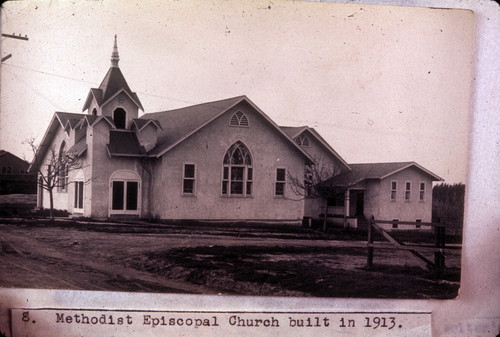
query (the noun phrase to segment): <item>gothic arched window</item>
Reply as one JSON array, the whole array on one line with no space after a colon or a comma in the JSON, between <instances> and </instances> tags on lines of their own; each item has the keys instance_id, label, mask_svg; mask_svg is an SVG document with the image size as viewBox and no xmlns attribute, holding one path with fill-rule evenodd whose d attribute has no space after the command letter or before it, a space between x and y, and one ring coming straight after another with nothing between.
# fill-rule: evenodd
<instances>
[{"instance_id":1,"label":"gothic arched window","mask_svg":"<svg viewBox=\"0 0 500 337\"><path fill-rule=\"evenodd\" d=\"M239 111L235 112L230 119L229 125L231 126L244 127L249 127L249 121L247 117L243 112Z\"/></svg>"},{"instance_id":2,"label":"gothic arched window","mask_svg":"<svg viewBox=\"0 0 500 337\"><path fill-rule=\"evenodd\" d=\"M303 134L300 134L297 138L296 136L295 142L299 145L305 147L309 147L310 145L310 143L308 137Z\"/></svg>"},{"instance_id":3,"label":"gothic arched window","mask_svg":"<svg viewBox=\"0 0 500 337\"><path fill-rule=\"evenodd\" d=\"M241 141L236 141L227 151L224 157L223 164L222 195L227 196L248 196L252 195L253 172L251 155L248 149Z\"/></svg>"}]
</instances>

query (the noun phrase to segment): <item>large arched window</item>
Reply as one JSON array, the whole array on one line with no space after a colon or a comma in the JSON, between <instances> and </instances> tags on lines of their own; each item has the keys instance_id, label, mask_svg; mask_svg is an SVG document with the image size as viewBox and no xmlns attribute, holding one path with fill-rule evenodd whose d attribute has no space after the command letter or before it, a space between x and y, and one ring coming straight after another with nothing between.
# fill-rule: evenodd
<instances>
[{"instance_id":1,"label":"large arched window","mask_svg":"<svg viewBox=\"0 0 500 337\"><path fill-rule=\"evenodd\" d=\"M222 195L227 196L248 196L252 195L253 172L251 155L248 149L241 141L236 141L227 151L224 157L223 164Z\"/></svg>"},{"instance_id":2,"label":"large arched window","mask_svg":"<svg viewBox=\"0 0 500 337\"><path fill-rule=\"evenodd\" d=\"M126 127L126 112L125 110L121 108L117 108L113 113L113 118L116 128L121 129L125 129Z\"/></svg>"}]
</instances>

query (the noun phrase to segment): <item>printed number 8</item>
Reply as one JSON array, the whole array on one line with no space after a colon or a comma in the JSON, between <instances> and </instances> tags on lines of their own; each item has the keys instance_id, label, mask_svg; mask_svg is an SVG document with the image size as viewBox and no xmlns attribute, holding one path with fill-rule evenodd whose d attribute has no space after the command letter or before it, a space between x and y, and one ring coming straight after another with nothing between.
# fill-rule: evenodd
<instances>
[{"instance_id":1,"label":"printed number 8","mask_svg":"<svg viewBox=\"0 0 500 337\"><path fill-rule=\"evenodd\" d=\"M29 311L27 312L23 312L22 319L23 322L29 322L30 318L29 317Z\"/></svg>"}]
</instances>

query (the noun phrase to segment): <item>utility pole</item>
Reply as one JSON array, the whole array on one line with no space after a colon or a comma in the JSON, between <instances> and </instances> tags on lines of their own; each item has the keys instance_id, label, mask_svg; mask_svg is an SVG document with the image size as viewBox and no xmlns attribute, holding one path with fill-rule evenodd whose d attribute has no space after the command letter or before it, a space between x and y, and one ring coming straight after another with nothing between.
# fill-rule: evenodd
<instances>
[{"instance_id":1,"label":"utility pole","mask_svg":"<svg viewBox=\"0 0 500 337\"><path fill-rule=\"evenodd\" d=\"M2 37L9 38L18 39L27 41L29 40L26 34L25 36L24 37L19 34L20 35L15 35L15 33L11 34L6 34L2 33ZM12 57L12 54L9 54L7 55L1 59L1 63L2 62Z\"/></svg>"}]
</instances>

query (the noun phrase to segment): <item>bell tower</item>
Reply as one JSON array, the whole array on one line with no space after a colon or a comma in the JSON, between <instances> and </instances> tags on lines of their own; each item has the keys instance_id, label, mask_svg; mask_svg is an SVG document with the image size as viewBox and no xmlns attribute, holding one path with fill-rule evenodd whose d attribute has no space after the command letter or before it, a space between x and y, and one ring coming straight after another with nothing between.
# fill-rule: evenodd
<instances>
[{"instance_id":1,"label":"bell tower","mask_svg":"<svg viewBox=\"0 0 500 337\"><path fill-rule=\"evenodd\" d=\"M114 39L114 43L111 55L111 65L107 73L98 88L91 88L83 107L83 111L87 110L89 115L104 116L111 118L114 122L114 126L118 129L129 129L133 120L138 118L138 109L144 110L140 101L136 93L131 90L119 67L119 63L120 59L118 50L117 37L115 34Z\"/></svg>"}]
</instances>

